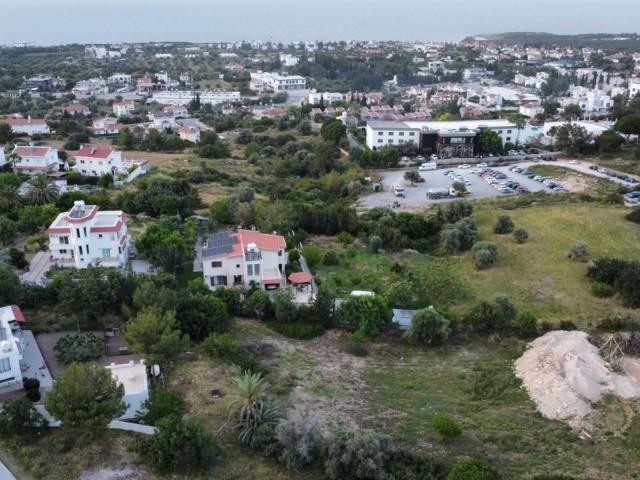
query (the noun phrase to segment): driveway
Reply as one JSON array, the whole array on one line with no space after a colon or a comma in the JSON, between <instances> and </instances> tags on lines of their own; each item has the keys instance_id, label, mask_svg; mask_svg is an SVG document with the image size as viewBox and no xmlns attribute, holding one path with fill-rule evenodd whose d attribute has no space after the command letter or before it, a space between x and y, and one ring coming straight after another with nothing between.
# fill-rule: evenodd
<instances>
[{"instance_id":1,"label":"driveway","mask_svg":"<svg viewBox=\"0 0 640 480\"><path fill-rule=\"evenodd\" d=\"M46 281L46 275L52 267L52 263L50 259L50 252L38 252L30 262L29 271L20 276L20 280L25 283L29 282L41 285L45 285Z\"/></svg>"}]
</instances>

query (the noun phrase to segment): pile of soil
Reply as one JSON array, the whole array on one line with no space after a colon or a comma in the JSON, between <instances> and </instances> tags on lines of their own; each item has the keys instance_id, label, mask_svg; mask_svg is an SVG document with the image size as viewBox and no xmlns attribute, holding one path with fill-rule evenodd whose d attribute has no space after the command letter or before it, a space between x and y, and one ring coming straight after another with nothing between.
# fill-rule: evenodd
<instances>
[{"instance_id":1,"label":"pile of soil","mask_svg":"<svg viewBox=\"0 0 640 480\"><path fill-rule=\"evenodd\" d=\"M589 342L585 332L573 331L552 331L532 342L529 349L515 363L516 376L521 379L525 388L543 416L547 418L566 421L575 428L582 428L584 419L592 410L592 403L598 402L604 394L613 394L625 399L640 397L640 383L634 378L626 373L618 374L612 372L609 364L600 356L597 348Z\"/></svg>"}]
</instances>

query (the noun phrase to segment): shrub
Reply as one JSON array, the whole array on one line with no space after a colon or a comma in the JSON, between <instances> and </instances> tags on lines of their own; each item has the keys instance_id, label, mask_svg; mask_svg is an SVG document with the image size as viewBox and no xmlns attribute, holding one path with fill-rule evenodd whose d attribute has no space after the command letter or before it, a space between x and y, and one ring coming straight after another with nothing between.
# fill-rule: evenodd
<instances>
[{"instance_id":1,"label":"shrub","mask_svg":"<svg viewBox=\"0 0 640 480\"><path fill-rule=\"evenodd\" d=\"M365 344L365 335L362 330L358 330L348 336L348 344L346 349L347 353L357 356L363 357L369 354Z\"/></svg>"},{"instance_id":2,"label":"shrub","mask_svg":"<svg viewBox=\"0 0 640 480\"><path fill-rule=\"evenodd\" d=\"M158 388L151 391L150 399L143 403L143 410L136 412L136 418L150 425L157 425L159 421L172 415L181 419L186 412L186 404L180 392Z\"/></svg>"},{"instance_id":3,"label":"shrub","mask_svg":"<svg viewBox=\"0 0 640 480\"><path fill-rule=\"evenodd\" d=\"M488 400L496 400L501 398L506 390L517 383L515 377L510 367L497 364L477 364L473 369L473 374L469 390L472 399L485 401Z\"/></svg>"},{"instance_id":4,"label":"shrub","mask_svg":"<svg viewBox=\"0 0 640 480\"><path fill-rule=\"evenodd\" d=\"M284 418L280 420L275 430L277 438L282 446L282 451L279 457L287 467L291 469L299 469L312 462L317 452L318 444L321 438L321 423L320 418L306 407L298 406L289 412Z\"/></svg>"},{"instance_id":5,"label":"shrub","mask_svg":"<svg viewBox=\"0 0 640 480\"><path fill-rule=\"evenodd\" d=\"M344 245L349 245L353 243L354 242L354 238L350 233L346 232L340 232L336 237L337 241L343 244Z\"/></svg>"},{"instance_id":6,"label":"shrub","mask_svg":"<svg viewBox=\"0 0 640 480\"><path fill-rule=\"evenodd\" d=\"M413 343L422 343L430 345L441 345L447 340L451 332L448 320L432 308L425 308L414 313L409 329L405 332L404 337Z\"/></svg>"},{"instance_id":7,"label":"shrub","mask_svg":"<svg viewBox=\"0 0 640 480\"><path fill-rule=\"evenodd\" d=\"M85 362L96 359L101 356L104 350L104 342L92 333L86 333L84 334L68 334L59 339L54 348L57 361L62 364L68 364L74 362Z\"/></svg>"},{"instance_id":8,"label":"shrub","mask_svg":"<svg viewBox=\"0 0 640 480\"><path fill-rule=\"evenodd\" d=\"M293 323L286 323L274 321L269 323L269 327L273 330L285 336L285 337L303 340L308 340L322 335L325 331L324 325L318 324L312 324L295 322Z\"/></svg>"},{"instance_id":9,"label":"shrub","mask_svg":"<svg viewBox=\"0 0 640 480\"><path fill-rule=\"evenodd\" d=\"M577 326L574 322L564 320L559 323L560 330L573 331L577 330Z\"/></svg>"},{"instance_id":10,"label":"shrub","mask_svg":"<svg viewBox=\"0 0 640 480\"><path fill-rule=\"evenodd\" d=\"M10 263L18 269L22 269L26 267L29 263L26 259L25 252L14 247L10 247L8 251Z\"/></svg>"},{"instance_id":11,"label":"shrub","mask_svg":"<svg viewBox=\"0 0 640 480\"><path fill-rule=\"evenodd\" d=\"M582 262L586 262L589 257L589 253L587 245L583 243L578 243L571 247L568 257L574 260Z\"/></svg>"},{"instance_id":12,"label":"shrub","mask_svg":"<svg viewBox=\"0 0 640 480\"><path fill-rule=\"evenodd\" d=\"M282 451L282 447L276 435L275 429L270 424L263 424L257 428L251 440L250 446L254 451L258 452L267 457L273 457Z\"/></svg>"},{"instance_id":13,"label":"shrub","mask_svg":"<svg viewBox=\"0 0 640 480\"><path fill-rule=\"evenodd\" d=\"M465 322L476 329L482 331L496 331L503 330L507 325L509 321L514 319L518 311L508 298L504 296L497 296L494 302L482 301L478 303L469 311L465 317Z\"/></svg>"},{"instance_id":14,"label":"shrub","mask_svg":"<svg viewBox=\"0 0 640 480\"><path fill-rule=\"evenodd\" d=\"M306 261L310 269L314 270L315 267L321 263L324 254L322 250L318 246L310 245L303 248L302 255Z\"/></svg>"},{"instance_id":15,"label":"shrub","mask_svg":"<svg viewBox=\"0 0 640 480\"><path fill-rule=\"evenodd\" d=\"M515 240L518 244L522 244L526 242L528 240L529 236L527 229L523 227L521 227L516 229L513 233L514 238Z\"/></svg>"},{"instance_id":16,"label":"shrub","mask_svg":"<svg viewBox=\"0 0 640 480\"><path fill-rule=\"evenodd\" d=\"M469 250L476 241L478 235L478 231L476 223L474 219L469 217L465 217L452 225L448 225L441 233L441 238L442 248L448 253L453 254L462 251Z\"/></svg>"},{"instance_id":17,"label":"shrub","mask_svg":"<svg viewBox=\"0 0 640 480\"><path fill-rule=\"evenodd\" d=\"M449 203L441 210L445 220L448 223L455 223L464 218L470 216L473 212L473 207L469 201L463 200L456 200Z\"/></svg>"},{"instance_id":18,"label":"shrub","mask_svg":"<svg viewBox=\"0 0 640 480\"><path fill-rule=\"evenodd\" d=\"M497 261L498 251L496 245L490 242L476 242L473 247L473 257L476 268L483 269L493 266Z\"/></svg>"},{"instance_id":19,"label":"shrub","mask_svg":"<svg viewBox=\"0 0 640 480\"><path fill-rule=\"evenodd\" d=\"M300 255L299 251L295 248L288 251L289 261L291 262L295 262L299 261Z\"/></svg>"},{"instance_id":20,"label":"shrub","mask_svg":"<svg viewBox=\"0 0 640 480\"><path fill-rule=\"evenodd\" d=\"M324 255L322 263L325 265L330 266L335 266L340 265L340 257L338 253L334 250L328 250Z\"/></svg>"},{"instance_id":21,"label":"shrub","mask_svg":"<svg viewBox=\"0 0 640 480\"><path fill-rule=\"evenodd\" d=\"M23 381L23 386L27 399L32 402L38 402L41 398L41 394L39 390L40 385L40 381L36 378L24 378Z\"/></svg>"},{"instance_id":22,"label":"shrub","mask_svg":"<svg viewBox=\"0 0 640 480\"><path fill-rule=\"evenodd\" d=\"M31 402L26 399L21 399L14 401L7 401L3 403L2 409L0 409L0 435L5 436L22 435L35 429L39 430L47 427L49 423L47 419L35 409Z\"/></svg>"},{"instance_id":23,"label":"shrub","mask_svg":"<svg viewBox=\"0 0 640 480\"><path fill-rule=\"evenodd\" d=\"M591 284L591 293L595 296L601 298L606 298L610 297L614 294L614 290L612 286L606 284L601 282L595 282Z\"/></svg>"},{"instance_id":24,"label":"shrub","mask_svg":"<svg viewBox=\"0 0 640 480\"><path fill-rule=\"evenodd\" d=\"M485 460L473 459L464 459L457 462L448 476L446 480L500 480L500 476L496 470Z\"/></svg>"},{"instance_id":25,"label":"shrub","mask_svg":"<svg viewBox=\"0 0 640 480\"><path fill-rule=\"evenodd\" d=\"M496 223L494 226L494 233L499 234L507 234L513 232L515 227L514 223L511 218L507 215L499 215Z\"/></svg>"},{"instance_id":26,"label":"shrub","mask_svg":"<svg viewBox=\"0 0 640 480\"><path fill-rule=\"evenodd\" d=\"M444 480L448 470L444 465L429 458L420 457L406 450L392 450L389 455L387 466L387 480Z\"/></svg>"},{"instance_id":27,"label":"shrub","mask_svg":"<svg viewBox=\"0 0 640 480\"><path fill-rule=\"evenodd\" d=\"M373 236L370 236L368 241L369 249L370 249L372 253L378 253L379 251L382 247L382 241L381 237L376 235L371 235Z\"/></svg>"},{"instance_id":28,"label":"shrub","mask_svg":"<svg viewBox=\"0 0 640 480\"><path fill-rule=\"evenodd\" d=\"M524 338L534 337L537 333L537 321L536 317L532 314L527 312L522 312L516 317L515 326L516 333L519 337Z\"/></svg>"},{"instance_id":29,"label":"shrub","mask_svg":"<svg viewBox=\"0 0 640 480\"><path fill-rule=\"evenodd\" d=\"M329 442L329 446L326 453L325 472L330 480L386 480L386 465L389 455L390 442L387 438L373 433L361 431L341 431L333 435Z\"/></svg>"},{"instance_id":30,"label":"shrub","mask_svg":"<svg viewBox=\"0 0 640 480\"><path fill-rule=\"evenodd\" d=\"M451 442L461 437L463 433L462 427L461 426L457 419L450 415L446 414L437 414L432 423L432 427L442 442Z\"/></svg>"},{"instance_id":31,"label":"shrub","mask_svg":"<svg viewBox=\"0 0 640 480\"><path fill-rule=\"evenodd\" d=\"M631 222L636 223L640 223L640 209L635 208L633 209L632 209L630 213L625 216L625 219Z\"/></svg>"}]
</instances>

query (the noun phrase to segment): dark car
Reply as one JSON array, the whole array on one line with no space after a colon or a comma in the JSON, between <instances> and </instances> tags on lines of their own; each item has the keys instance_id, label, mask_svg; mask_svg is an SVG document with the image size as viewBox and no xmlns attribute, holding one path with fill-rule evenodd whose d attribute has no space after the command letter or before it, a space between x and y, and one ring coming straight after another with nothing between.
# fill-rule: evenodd
<instances>
[{"instance_id":1,"label":"dark car","mask_svg":"<svg viewBox=\"0 0 640 480\"><path fill-rule=\"evenodd\" d=\"M593 165L589 166L590 171L591 170L593 170L597 171L599 167L596 165Z\"/></svg>"}]
</instances>

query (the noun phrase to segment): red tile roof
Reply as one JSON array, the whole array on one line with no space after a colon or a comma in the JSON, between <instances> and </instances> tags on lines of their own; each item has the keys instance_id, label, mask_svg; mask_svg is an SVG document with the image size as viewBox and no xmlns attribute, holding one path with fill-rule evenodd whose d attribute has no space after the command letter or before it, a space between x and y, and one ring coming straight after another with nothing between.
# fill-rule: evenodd
<instances>
[{"instance_id":1,"label":"red tile roof","mask_svg":"<svg viewBox=\"0 0 640 480\"><path fill-rule=\"evenodd\" d=\"M51 147L37 147L21 146L16 148L14 151L18 156L23 157L27 156L30 157L45 157L49 151Z\"/></svg>"},{"instance_id":2,"label":"red tile roof","mask_svg":"<svg viewBox=\"0 0 640 480\"><path fill-rule=\"evenodd\" d=\"M119 232L123 225L122 221L118 220L118 221L115 225L111 226L95 227L91 227L90 231L92 232L90 233L115 233Z\"/></svg>"},{"instance_id":3,"label":"red tile roof","mask_svg":"<svg viewBox=\"0 0 640 480\"><path fill-rule=\"evenodd\" d=\"M239 230L238 234L241 242L245 247L251 243L255 243L259 249L272 250L277 250L286 248L286 242L283 236L277 235L264 234L260 232L249 230Z\"/></svg>"},{"instance_id":4,"label":"red tile roof","mask_svg":"<svg viewBox=\"0 0 640 480\"><path fill-rule=\"evenodd\" d=\"M288 279L291 283L296 284L307 284L312 282L313 278L313 277L310 273L302 272L296 272L289 275Z\"/></svg>"},{"instance_id":5,"label":"red tile roof","mask_svg":"<svg viewBox=\"0 0 640 480\"><path fill-rule=\"evenodd\" d=\"M15 319L19 322L21 323L25 323L26 322L25 318L20 309L19 306L15 305L11 305L11 309Z\"/></svg>"},{"instance_id":6,"label":"red tile roof","mask_svg":"<svg viewBox=\"0 0 640 480\"><path fill-rule=\"evenodd\" d=\"M68 111L81 111L88 110L88 107L84 105L80 104L73 104L63 108L63 110Z\"/></svg>"},{"instance_id":7,"label":"red tile roof","mask_svg":"<svg viewBox=\"0 0 640 480\"><path fill-rule=\"evenodd\" d=\"M82 157L103 159L107 159L114 151L113 149L101 148L96 148L89 146L85 146L79 150L75 155L77 157Z\"/></svg>"}]
</instances>

